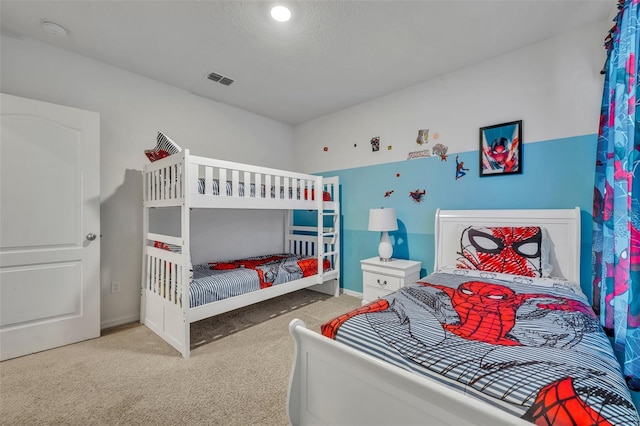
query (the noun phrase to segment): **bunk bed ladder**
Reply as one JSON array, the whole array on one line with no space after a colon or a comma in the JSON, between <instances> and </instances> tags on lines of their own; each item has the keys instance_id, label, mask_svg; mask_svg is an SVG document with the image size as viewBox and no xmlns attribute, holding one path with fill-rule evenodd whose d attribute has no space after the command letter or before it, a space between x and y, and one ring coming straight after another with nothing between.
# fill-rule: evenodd
<instances>
[{"instance_id":1,"label":"bunk bed ladder","mask_svg":"<svg viewBox=\"0 0 640 426\"><path fill-rule=\"evenodd\" d=\"M338 204L339 191L337 183L337 180L329 178L324 180L330 187L330 192L336 208L329 210L324 210L323 193L325 189L321 178L316 181L316 201L318 205L317 213L318 233L317 249L318 267L318 271L320 282L323 282L323 277L325 273L323 266L325 258L330 260L333 270L340 271L340 255L339 251L340 243L339 239L340 219ZM325 226L325 218L330 217L330 222L329 227ZM336 290L335 295L339 295L339 281L336 285ZM326 238L330 238L331 243L326 243Z\"/></svg>"}]
</instances>

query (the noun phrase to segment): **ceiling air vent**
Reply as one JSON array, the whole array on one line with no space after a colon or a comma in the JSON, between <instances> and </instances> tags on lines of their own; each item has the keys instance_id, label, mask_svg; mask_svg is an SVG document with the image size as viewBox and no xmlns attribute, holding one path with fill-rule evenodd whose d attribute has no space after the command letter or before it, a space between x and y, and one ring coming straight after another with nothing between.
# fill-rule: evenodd
<instances>
[{"instance_id":1,"label":"ceiling air vent","mask_svg":"<svg viewBox=\"0 0 640 426\"><path fill-rule=\"evenodd\" d=\"M210 72L207 76L208 79L219 83L228 86L230 85L235 81L231 79L223 76L214 72Z\"/></svg>"}]
</instances>

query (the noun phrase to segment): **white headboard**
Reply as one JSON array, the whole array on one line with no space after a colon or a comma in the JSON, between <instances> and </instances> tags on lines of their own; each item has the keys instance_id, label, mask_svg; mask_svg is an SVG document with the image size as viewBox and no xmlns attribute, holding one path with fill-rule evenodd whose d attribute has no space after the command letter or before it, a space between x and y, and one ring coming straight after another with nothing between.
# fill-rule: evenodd
<instances>
[{"instance_id":1,"label":"white headboard","mask_svg":"<svg viewBox=\"0 0 640 426\"><path fill-rule=\"evenodd\" d=\"M437 210L435 217L435 237L436 247L434 271L438 270L440 266L455 266L460 248L460 234L466 226L539 226L545 229L551 241L551 249L550 262L553 266L552 276L564 278L580 284L580 209L576 207L571 209L494 210Z\"/></svg>"}]
</instances>

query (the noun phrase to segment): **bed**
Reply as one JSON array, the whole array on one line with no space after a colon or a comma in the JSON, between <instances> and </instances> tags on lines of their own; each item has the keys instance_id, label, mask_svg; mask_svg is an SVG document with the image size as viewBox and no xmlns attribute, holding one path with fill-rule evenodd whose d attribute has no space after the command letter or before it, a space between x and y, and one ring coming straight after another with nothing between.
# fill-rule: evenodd
<instances>
[{"instance_id":1,"label":"bed","mask_svg":"<svg viewBox=\"0 0 640 426\"><path fill-rule=\"evenodd\" d=\"M578 208L545 210L437 210L436 216L435 272L392 294L325 323L319 333L308 330L300 320L291 321L290 328L296 347L288 397L288 414L292 424L398 424L477 425L554 424L638 424L638 415L609 342L579 285L580 243L580 212ZM521 263L497 248L501 245L528 256L520 257ZM484 267L498 258L511 274Z\"/></svg>"},{"instance_id":2,"label":"bed","mask_svg":"<svg viewBox=\"0 0 640 426\"><path fill-rule=\"evenodd\" d=\"M340 254L340 191L338 177L328 178L191 155L188 149L174 149L153 158L153 162L144 166L143 174L143 250L141 312L140 321L186 357L190 357L190 324L222 313L305 288L337 296L339 292ZM191 240L192 227L191 212L195 209L285 210L284 235L273 236L282 242L282 252L264 253L244 259L210 259L204 264L192 265ZM180 230L177 236L167 232L150 232L150 209L179 208L179 223L170 226ZM298 225L293 218L295 210L312 211L315 217L314 224ZM165 143L168 139L159 132L158 143ZM218 182L226 182L226 190L220 190ZM247 245L251 242L236 242Z\"/></svg>"}]
</instances>

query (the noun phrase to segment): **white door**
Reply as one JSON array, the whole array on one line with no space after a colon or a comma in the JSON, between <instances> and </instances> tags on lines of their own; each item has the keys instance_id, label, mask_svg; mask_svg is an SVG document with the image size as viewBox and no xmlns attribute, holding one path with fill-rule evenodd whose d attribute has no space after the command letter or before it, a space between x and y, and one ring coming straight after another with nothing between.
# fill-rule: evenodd
<instances>
[{"instance_id":1,"label":"white door","mask_svg":"<svg viewBox=\"0 0 640 426\"><path fill-rule=\"evenodd\" d=\"M0 93L0 361L100 336L100 286L99 281L100 243L99 143L99 114Z\"/></svg>"}]
</instances>

